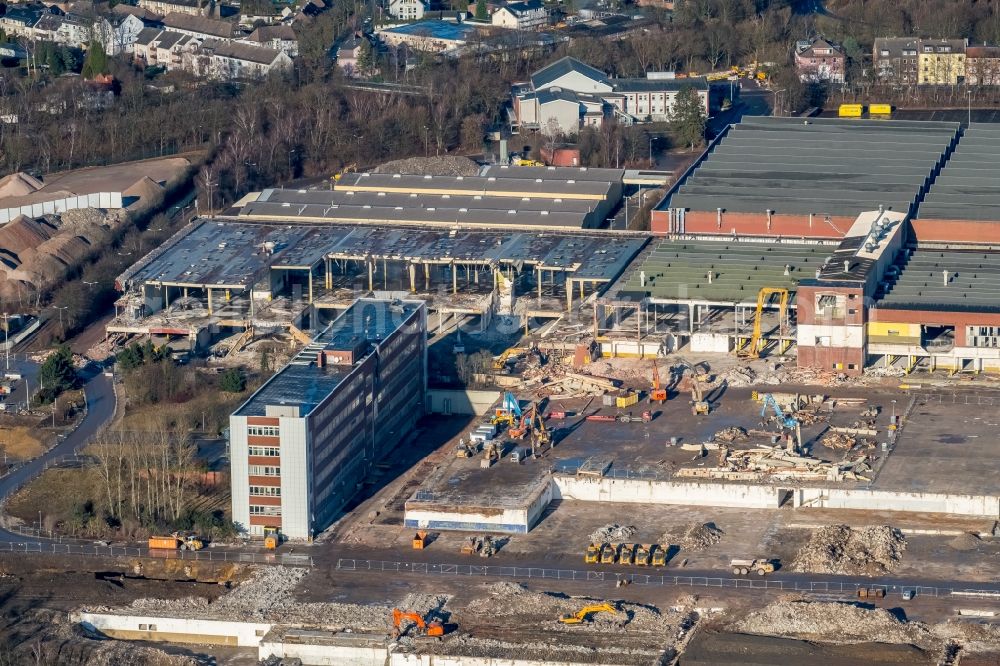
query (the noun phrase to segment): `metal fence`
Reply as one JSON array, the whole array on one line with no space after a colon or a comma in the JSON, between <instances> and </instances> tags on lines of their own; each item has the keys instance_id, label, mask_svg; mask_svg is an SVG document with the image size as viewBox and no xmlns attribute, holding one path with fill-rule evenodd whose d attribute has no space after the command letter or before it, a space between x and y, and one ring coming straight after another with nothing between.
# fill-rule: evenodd
<instances>
[{"instance_id":1,"label":"metal fence","mask_svg":"<svg viewBox=\"0 0 1000 666\"><path fill-rule=\"evenodd\" d=\"M992 590L943 588L914 585L832 581L797 581L774 578L736 578L664 575L602 571L461 564L445 564L347 559L338 559L336 568L341 571L406 573L447 576L496 577L577 581L616 582L620 580L639 585L773 590L827 594L836 593L855 595L859 589L880 589L891 592L913 591L916 595L942 597L957 593L962 595L996 597L1000 596L1000 591Z\"/></svg>"},{"instance_id":2,"label":"metal fence","mask_svg":"<svg viewBox=\"0 0 1000 666\"><path fill-rule=\"evenodd\" d=\"M258 553L209 549L198 551L165 550L161 551L137 547L88 545L64 543L29 542L9 542L0 544L0 552L25 553L95 557L133 557L186 560L191 561L211 561L310 567L314 566L313 556L275 553Z\"/></svg>"},{"instance_id":3,"label":"metal fence","mask_svg":"<svg viewBox=\"0 0 1000 666\"><path fill-rule=\"evenodd\" d=\"M945 393L920 394L919 399L928 403L964 405L995 406L1000 405L1000 397L989 396L976 394L954 393L949 394Z\"/></svg>"}]
</instances>

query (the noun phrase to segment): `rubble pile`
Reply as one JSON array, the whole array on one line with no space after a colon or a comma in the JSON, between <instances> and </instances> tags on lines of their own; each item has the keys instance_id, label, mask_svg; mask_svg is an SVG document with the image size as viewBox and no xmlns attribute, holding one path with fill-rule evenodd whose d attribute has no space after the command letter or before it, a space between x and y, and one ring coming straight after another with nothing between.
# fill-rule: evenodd
<instances>
[{"instance_id":1,"label":"rubble pile","mask_svg":"<svg viewBox=\"0 0 1000 666\"><path fill-rule=\"evenodd\" d=\"M680 540L680 545L682 549L694 551L703 550L719 542L723 536L724 532L713 523L695 523L688 526ZM670 539L664 539L663 543L669 543Z\"/></svg>"},{"instance_id":2,"label":"rubble pile","mask_svg":"<svg viewBox=\"0 0 1000 666\"><path fill-rule=\"evenodd\" d=\"M890 572L898 565L906 546L905 538L900 531L890 526L873 526L857 529L844 525L830 525L815 530L808 541L798 552L792 565L792 571L855 575L876 575Z\"/></svg>"},{"instance_id":3,"label":"rubble pile","mask_svg":"<svg viewBox=\"0 0 1000 666\"><path fill-rule=\"evenodd\" d=\"M477 176L480 170L479 165L473 160L459 156L437 156L433 157L415 157L387 162L374 168L372 173L389 174L456 176Z\"/></svg>"},{"instance_id":4,"label":"rubble pile","mask_svg":"<svg viewBox=\"0 0 1000 666\"><path fill-rule=\"evenodd\" d=\"M637 531L636 526L626 525L621 525L614 523L610 523L594 531L590 536L591 543L615 543L628 541L634 536Z\"/></svg>"},{"instance_id":5,"label":"rubble pile","mask_svg":"<svg viewBox=\"0 0 1000 666\"><path fill-rule=\"evenodd\" d=\"M781 600L746 615L730 626L730 630L746 633L843 643L866 642L901 643L919 644L927 642L933 638L922 624L901 622L891 613L881 608L869 609L846 603Z\"/></svg>"},{"instance_id":6,"label":"rubble pile","mask_svg":"<svg viewBox=\"0 0 1000 666\"><path fill-rule=\"evenodd\" d=\"M854 437L845 433L830 432L823 437L820 441L821 445L828 448L840 450L851 450L857 443L857 439Z\"/></svg>"},{"instance_id":7,"label":"rubble pile","mask_svg":"<svg viewBox=\"0 0 1000 666\"><path fill-rule=\"evenodd\" d=\"M863 374L867 377L878 378L894 378L903 377L907 374L902 368L879 366L864 368Z\"/></svg>"},{"instance_id":8,"label":"rubble pile","mask_svg":"<svg viewBox=\"0 0 1000 666\"><path fill-rule=\"evenodd\" d=\"M716 432L712 437L712 441L721 442L728 442L743 441L747 440L749 436L745 428L737 426L732 426Z\"/></svg>"},{"instance_id":9,"label":"rubble pile","mask_svg":"<svg viewBox=\"0 0 1000 666\"><path fill-rule=\"evenodd\" d=\"M969 551L978 548L980 541L979 537L969 532L964 532L948 542L949 547L958 551Z\"/></svg>"},{"instance_id":10,"label":"rubble pile","mask_svg":"<svg viewBox=\"0 0 1000 666\"><path fill-rule=\"evenodd\" d=\"M723 381L730 387L738 388L751 386L757 383L757 375L750 367L733 367L722 373L719 378Z\"/></svg>"}]
</instances>

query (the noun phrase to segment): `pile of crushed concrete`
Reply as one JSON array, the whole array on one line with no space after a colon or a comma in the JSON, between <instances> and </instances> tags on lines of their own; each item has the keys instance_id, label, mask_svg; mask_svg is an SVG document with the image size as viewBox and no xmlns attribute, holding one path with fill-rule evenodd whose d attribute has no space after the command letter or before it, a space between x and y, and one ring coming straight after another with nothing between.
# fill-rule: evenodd
<instances>
[{"instance_id":1,"label":"pile of crushed concrete","mask_svg":"<svg viewBox=\"0 0 1000 666\"><path fill-rule=\"evenodd\" d=\"M176 600L152 599L138 599L124 609L100 608L96 612L119 612L123 610L170 616L251 621L275 622L329 630L389 631L391 627L392 608L388 606L325 602L302 602L294 599L293 592L308 573L307 569L276 566L258 568L252 576L214 602L198 597L188 597ZM399 606L428 617L440 611L448 601L449 596L411 593L399 602Z\"/></svg>"},{"instance_id":2,"label":"pile of crushed concrete","mask_svg":"<svg viewBox=\"0 0 1000 666\"><path fill-rule=\"evenodd\" d=\"M906 547L906 540L900 531L890 526L872 526L861 528L852 528L846 525L831 525L814 530L809 540L798 552L792 564L792 570L801 572L858 575L878 575L893 571L901 559Z\"/></svg>"},{"instance_id":3,"label":"pile of crushed concrete","mask_svg":"<svg viewBox=\"0 0 1000 666\"><path fill-rule=\"evenodd\" d=\"M433 157L415 157L387 162L372 169L373 173L391 174L454 176L477 176L480 171L479 165L473 160L459 156L437 156Z\"/></svg>"},{"instance_id":4,"label":"pile of crushed concrete","mask_svg":"<svg viewBox=\"0 0 1000 666\"><path fill-rule=\"evenodd\" d=\"M894 615L886 610L878 608L864 608L850 603L814 602L799 600L783 600L771 604L760 610L749 613L731 625L730 630L745 633L844 643L871 642L925 644L932 638L925 625L902 622Z\"/></svg>"},{"instance_id":5,"label":"pile of crushed concrete","mask_svg":"<svg viewBox=\"0 0 1000 666\"><path fill-rule=\"evenodd\" d=\"M698 551L706 549L714 545L719 542L725 533L713 523L693 523L686 528L680 540L680 545L682 549L689 551ZM663 543L670 543L669 539L666 534Z\"/></svg>"},{"instance_id":6,"label":"pile of crushed concrete","mask_svg":"<svg viewBox=\"0 0 1000 666\"><path fill-rule=\"evenodd\" d=\"M636 526L626 525L620 525L616 523L610 523L598 529L591 533L590 538L592 543L613 543L626 542L633 538L637 531Z\"/></svg>"}]
</instances>

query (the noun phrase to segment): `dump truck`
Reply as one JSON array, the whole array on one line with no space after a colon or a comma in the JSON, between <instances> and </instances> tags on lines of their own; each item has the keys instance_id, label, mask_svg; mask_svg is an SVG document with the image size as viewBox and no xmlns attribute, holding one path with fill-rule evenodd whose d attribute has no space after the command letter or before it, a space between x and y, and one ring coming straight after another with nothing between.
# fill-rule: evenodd
<instances>
[{"instance_id":1,"label":"dump truck","mask_svg":"<svg viewBox=\"0 0 1000 666\"><path fill-rule=\"evenodd\" d=\"M653 546L649 544L640 544L636 546L634 563L639 566L649 566L651 553Z\"/></svg>"},{"instance_id":2,"label":"dump truck","mask_svg":"<svg viewBox=\"0 0 1000 666\"><path fill-rule=\"evenodd\" d=\"M732 559L730 565L734 575L747 575L751 573L756 573L756 575L761 576L775 571L775 566L773 560L763 559Z\"/></svg>"},{"instance_id":3,"label":"dump truck","mask_svg":"<svg viewBox=\"0 0 1000 666\"><path fill-rule=\"evenodd\" d=\"M621 544L621 548L619 556L619 564L633 564L635 559L636 544L630 543Z\"/></svg>"},{"instance_id":4,"label":"dump truck","mask_svg":"<svg viewBox=\"0 0 1000 666\"><path fill-rule=\"evenodd\" d=\"M617 547L611 544L603 544L600 553L600 563L605 564L612 564L616 562L617 556Z\"/></svg>"},{"instance_id":5,"label":"dump truck","mask_svg":"<svg viewBox=\"0 0 1000 666\"><path fill-rule=\"evenodd\" d=\"M666 565L667 546L664 545L654 544L651 547L651 565L661 567Z\"/></svg>"},{"instance_id":6,"label":"dump truck","mask_svg":"<svg viewBox=\"0 0 1000 666\"><path fill-rule=\"evenodd\" d=\"M149 538L148 544L150 549L188 550L195 551L203 549L205 544L199 537L192 535L187 535L175 533L170 536L153 536Z\"/></svg>"},{"instance_id":7,"label":"dump truck","mask_svg":"<svg viewBox=\"0 0 1000 666\"><path fill-rule=\"evenodd\" d=\"M591 544L586 548L585 559L585 563L590 564L594 564L599 563L602 546L597 544Z\"/></svg>"}]
</instances>

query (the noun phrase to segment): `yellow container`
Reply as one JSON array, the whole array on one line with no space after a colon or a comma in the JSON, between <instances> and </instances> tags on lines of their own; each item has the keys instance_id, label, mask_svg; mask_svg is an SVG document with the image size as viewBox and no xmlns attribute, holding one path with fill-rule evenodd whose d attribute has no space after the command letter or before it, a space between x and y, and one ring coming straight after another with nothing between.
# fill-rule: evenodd
<instances>
[{"instance_id":1,"label":"yellow container","mask_svg":"<svg viewBox=\"0 0 1000 666\"><path fill-rule=\"evenodd\" d=\"M892 112L892 106L889 104L871 104L869 107L869 116L891 116Z\"/></svg>"},{"instance_id":2,"label":"yellow container","mask_svg":"<svg viewBox=\"0 0 1000 666\"><path fill-rule=\"evenodd\" d=\"M637 404L638 400L638 394L633 393L627 396L621 397L616 397L616 407L621 408L625 408Z\"/></svg>"},{"instance_id":3,"label":"yellow container","mask_svg":"<svg viewBox=\"0 0 1000 666\"><path fill-rule=\"evenodd\" d=\"M864 105L858 104L843 104L839 106L838 117L855 117L859 118L863 115Z\"/></svg>"}]
</instances>

